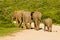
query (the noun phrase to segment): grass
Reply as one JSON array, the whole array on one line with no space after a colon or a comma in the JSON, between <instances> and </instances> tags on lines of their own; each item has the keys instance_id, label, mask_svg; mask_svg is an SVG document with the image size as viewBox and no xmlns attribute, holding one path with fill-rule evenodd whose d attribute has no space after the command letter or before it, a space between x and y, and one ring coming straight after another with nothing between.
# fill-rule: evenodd
<instances>
[{"instance_id":1,"label":"grass","mask_svg":"<svg viewBox=\"0 0 60 40\"><path fill-rule=\"evenodd\" d=\"M18 31L23 29L19 28L0 28L0 36L5 36Z\"/></svg>"}]
</instances>

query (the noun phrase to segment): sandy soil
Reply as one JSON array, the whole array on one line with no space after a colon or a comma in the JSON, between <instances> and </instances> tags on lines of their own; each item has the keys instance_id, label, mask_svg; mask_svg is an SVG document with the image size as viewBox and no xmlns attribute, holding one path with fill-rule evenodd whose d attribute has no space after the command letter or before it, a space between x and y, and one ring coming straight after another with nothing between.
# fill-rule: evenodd
<instances>
[{"instance_id":1,"label":"sandy soil","mask_svg":"<svg viewBox=\"0 0 60 40\"><path fill-rule=\"evenodd\" d=\"M14 33L10 35L2 37L0 37L0 40L60 40L60 26L53 25L53 29L52 27L53 31L54 32L46 32L48 31L44 32L43 29L39 30L40 31L33 30L35 29L24 30L21 32ZM43 28L44 25L42 24L41 23L40 27ZM32 25L33 27L33 24Z\"/></svg>"}]
</instances>

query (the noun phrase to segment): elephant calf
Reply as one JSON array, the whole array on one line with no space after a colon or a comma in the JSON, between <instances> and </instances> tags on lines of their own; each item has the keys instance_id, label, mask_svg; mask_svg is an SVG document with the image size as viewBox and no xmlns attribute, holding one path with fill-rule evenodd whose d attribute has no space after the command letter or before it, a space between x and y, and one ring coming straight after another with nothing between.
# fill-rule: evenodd
<instances>
[{"instance_id":1,"label":"elephant calf","mask_svg":"<svg viewBox=\"0 0 60 40\"><path fill-rule=\"evenodd\" d=\"M35 29L38 30L39 30L39 26L41 21L42 15L40 12L36 11L35 11L32 16L34 23Z\"/></svg>"},{"instance_id":2,"label":"elephant calf","mask_svg":"<svg viewBox=\"0 0 60 40\"><path fill-rule=\"evenodd\" d=\"M44 31L46 31L46 26L48 30L48 32L52 32L52 19L48 18L44 20Z\"/></svg>"}]
</instances>

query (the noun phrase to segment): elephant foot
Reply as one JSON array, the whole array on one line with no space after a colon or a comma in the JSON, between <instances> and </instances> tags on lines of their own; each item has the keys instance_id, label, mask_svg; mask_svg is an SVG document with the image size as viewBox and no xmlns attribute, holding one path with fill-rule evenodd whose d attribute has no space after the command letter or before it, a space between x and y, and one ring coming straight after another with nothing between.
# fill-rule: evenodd
<instances>
[{"instance_id":1,"label":"elephant foot","mask_svg":"<svg viewBox=\"0 0 60 40\"><path fill-rule=\"evenodd\" d=\"M31 25L29 24L27 24L26 27L27 29L31 29Z\"/></svg>"},{"instance_id":2,"label":"elephant foot","mask_svg":"<svg viewBox=\"0 0 60 40\"><path fill-rule=\"evenodd\" d=\"M45 29L44 32L46 31Z\"/></svg>"},{"instance_id":3,"label":"elephant foot","mask_svg":"<svg viewBox=\"0 0 60 40\"><path fill-rule=\"evenodd\" d=\"M46 31L44 28L44 33Z\"/></svg>"},{"instance_id":4,"label":"elephant foot","mask_svg":"<svg viewBox=\"0 0 60 40\"><path fill-rule=\"evenodd\" d=\"M38 31L40 29L38 28L33 28Z\"/></svg>"},{"instance_id":5,"label":"elephant foot","mask_svg":"<svg viewBox=\"0 0 60 40\"><path fill-rule=\"evenodd\" d=\"M52 32L52 30L48 30L48 32Z\"/></svg>"},{"instance_id":6,"label":"elephant foot","mask_svg":"<svg viewBox=\"0 0 60 40\"><path fill-rule=\"evenodd\" d=\"M26 29L25 25L24 27L21 28Z\"/></svg>"},{"instance_id":7,"label":"elephant foot","mask_svg":"<svg viewBox=\"0 0 60 40\"><path fill-rule=\"evenodd\" d=\"M30 29L32 28L26 27L26 29Z\"/></svg>"},{"instance_id":8,"label":"elephant foot","mask_svg":"<svg viewBox=\"0 0 60 40\"><path fill-rule=\"evenodd\" d=\"M35 28L30 28L33 29Z\"/></svg>"},{"instance_id":9,"label":"elephant foot","mask_svg":"<svg viewBox=\"0 0 60 40\"><path fill-rule=\"evenodd\" d=\"M35 29L38 31L40 29Z\"/></svg>"}]
</instances>

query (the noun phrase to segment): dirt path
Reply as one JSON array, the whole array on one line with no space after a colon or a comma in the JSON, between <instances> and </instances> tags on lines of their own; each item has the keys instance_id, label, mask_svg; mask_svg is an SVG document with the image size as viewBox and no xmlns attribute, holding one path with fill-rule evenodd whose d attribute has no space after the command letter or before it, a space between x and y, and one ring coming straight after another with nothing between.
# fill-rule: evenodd
<instances>
[{"instance_id":1,"label":"dirt path","mask_svg":"<svg viewBox=\"0 0 60 40\"><path fill-rule=\"evenodd\" d=\"M22 32L18 32L8 36L0 37L0 40L60 40L60 26L53 25L53 32L44 32L43 29L39 30L40 31L37 31L33 29L27 30L23 30ZM43 28L44 25L42 23L41 26Z\"/></svg>"}]
</instances>

